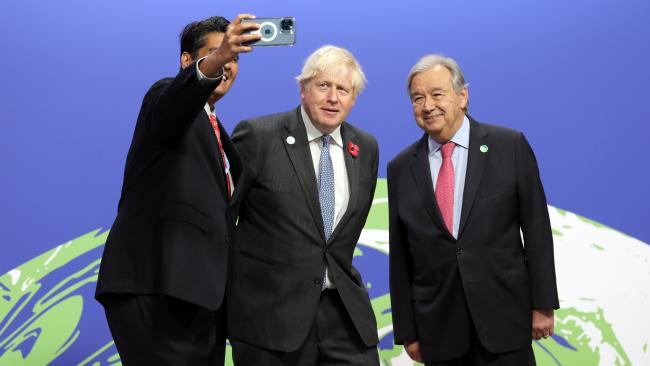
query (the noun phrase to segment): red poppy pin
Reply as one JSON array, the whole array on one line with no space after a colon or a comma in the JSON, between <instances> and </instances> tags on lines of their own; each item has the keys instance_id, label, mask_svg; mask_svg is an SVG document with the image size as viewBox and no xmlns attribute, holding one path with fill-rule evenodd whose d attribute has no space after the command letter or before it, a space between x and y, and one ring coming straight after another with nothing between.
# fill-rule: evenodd
<instances>
[{"instance_id":1,"label":"red poppy pin","mask_svg":"<svg viewBox=\"0 0 650 366\"><path fill-rule=\"evenodd\" d=\"M355 144L351 141L349 141L347 145L347 148L348 152L351 156L356 158L359 152L359 146Z\"/></svg>"}]
</instances>

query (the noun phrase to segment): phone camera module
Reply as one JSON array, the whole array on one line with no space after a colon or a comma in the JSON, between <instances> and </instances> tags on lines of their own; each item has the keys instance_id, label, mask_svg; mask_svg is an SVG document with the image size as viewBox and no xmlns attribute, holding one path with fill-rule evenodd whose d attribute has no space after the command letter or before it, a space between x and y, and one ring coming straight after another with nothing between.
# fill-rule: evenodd
<instances>
[{"instance_id":1,"label":"phone camera module","mask_svg":"<svg viewBox=\"0 0 650 366\"><path fill-rule=\"evenodd\" d=\"M292 19L287 19L289 18L285 19L282 19L280 23L280 28L282 32L289 32L293 31L294 25L294 23Z\"/></svg>"}]
</instances>

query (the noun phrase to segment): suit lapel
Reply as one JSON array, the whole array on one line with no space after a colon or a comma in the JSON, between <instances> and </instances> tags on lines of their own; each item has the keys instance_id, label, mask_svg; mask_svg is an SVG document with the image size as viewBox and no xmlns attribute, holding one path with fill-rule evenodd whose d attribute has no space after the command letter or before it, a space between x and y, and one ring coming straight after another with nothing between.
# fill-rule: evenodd
<instances>
[{"instance_id":1,"label":"suit lapel","mask_svg":"<svg viewBox=\"0 0 650 366\"><path fill-rule=\"evenodd\" d=\"M339 221L328 242L332 242L339 234L343 230L356 208L356 202L359 195L359 163L356 158L351 155L348 151L347 146L350 141L357 146L358 144L355 133L343 123L341 127L341 133L343 145L343 150L346 169L348 178L349 190L349 195L348 204L344 216Z\"/></svg>"},{"instance_id":2,"label":"suit lapel","mask_svg":"<svg viewBox=\"0 0 650 366\"><path fill-rule=\"evenodd\" d=\"M285 133L281 136L283 144L286 150L301 187L311 213L313 217L318 231L323 241L325 241L323 224L318 196L317 182L305 127L300 114L300 107L298 107L295 112L294 118L289 119L285 126Z\"/></svg>"},{"instance_id":3,"label":"suit lapel","mask_svg":"<svg viewBox=\"0 0 650 366\"><path fill-rule=\"evenodd\" d=\"M226 178L223 166L223 160L220 152L217 137L207 114L203 109L199 114L198 118L200 119L198 126L199 126L199 130L197 132L199 139L205 143L203 148L207 150L207 156L214 156L211 166L213 173L217 178L217 182L222 182L223 186L223 193L225 198L227 196L226 183ZM222 145L225 132L220 125L220 130L222 138Z\"/></svg>"},{"instance_id":4,"label":"suit lapel","mask_svg":"<svg viewBox=\"0 0 650 366\"><path fill-rule=\"evenodd\" d=\"M221 139L224 150L230 165L230 172L236 187L242 169L241 162L239 155L222 123L219 120L219 126L221 135Z\"/></svg>"},{"instance_id":5,"label":"suit lapel","mask_svg":"<svg viewBox=\"0 0 650 366\"><path fill-rule=\"evenodd\" d=\"M463 195L463 206L461 212L461 218L459 226L459 231L458 238L462 235L464 226L468 217L475 199L477 191L481 181L488 156L488 154L481 152L480 146L484 144L489 145L487 139L487 131L477 122L468 116L470 123L470 134L469 151L466 172L465 185Z\"/></svg>"},{"instance_id":6,"label":"suit lapel","mask_svg":"<svg viewBox=\"0 0 650 366\"><path fill-rule=\"evenodd\" d=\"M242 170L242 165L240 157L229 136L223 125L219 119L218 120L222 145L227 158L229 162L230 169L230 173L233 180L234 185L232 194L233 194L230 200L232 202L237 198L238 194L241 189L237 189L237 187ZM222 164L221 159L218 164ZM224 177L224 183L226 178ZM215 140L216 142L216 135Z\"/></svg>"},{"instance_id":7,"label":"suit lapel","mask_svg":"<svg viewBox=\"0 0 650 366\"><path fill-rule=\"evenodd\" d=\"M448 231L445 225L435 199L435 194L432 181L431 172L428 155L428 134L424 135L416 146L414 152L414 160L411 167L413 175L421 200L430 216L436 225L452 239L453 237Z\"/></svg>"}]
</instances>

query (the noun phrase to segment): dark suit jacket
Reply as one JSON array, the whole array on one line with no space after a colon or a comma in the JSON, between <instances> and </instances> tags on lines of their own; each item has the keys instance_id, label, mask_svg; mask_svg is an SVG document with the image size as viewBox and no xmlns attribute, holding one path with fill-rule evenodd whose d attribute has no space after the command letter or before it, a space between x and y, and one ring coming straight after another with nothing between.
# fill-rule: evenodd
<instances>
[{"instance_id":1,"label":"dark suit jacket","mask_svg":"<svg viewBox=\"0 0 650 366\"><path fill-rule=\"evenodd\" d=\"M229 247L229 231L234 225L233 219L227 217L228 202L224 171L215 134L204 110L205 103L218 82L199 81L196 74L196 65L192 64L173 78L162 79L153 85L144 98L126 163L123 187L117 216L107 240L102 260L96 292L99 301L105 293L158 294L168 295L211 309L218 309L222 302L226 285ZM221 129L222 143L231 165L231 171L235 182L241 172L239 157L225 130Z\"/></svg>"},{"instance_id":2,"label":"dark suit jacket","mask_svg":"<svg viewBox=\"0 0 650 366\"><path fill-rule=\"evenodd\" d=\"M240 194L244 195L235 236L232 283L229 299L228 330L232 338L266 348L288 352L296 350L305 340L316 314L326 265L357 331L368 346L378 343L376 322L367 291L359 274L352 264L353 251L366 220L375 191L378 159L377 143L373 137L345 122L341 126L350 191L348 208L329 239L325 241L316 180L305 127L298 108L291 111L241 122L233 131L233 141L240 153L245 166ZM356 159L347 150L348 140L358 145L360 150ZM295 138L293 145L287 142L288 135Z\"/></svg>"},{"instance_id":3,"label":"dark suit jacket","mask_svg":"<svg viewBox=\"0 0 650 366\"><path fill-rule=\"evenodd\" d=\"M559 308L554 265L553 244L547 205L535 157L523 134L506 128L479 123L470 118L470 142L458 240L446 230L435 199L428 158L427 134L388 163L388 176L390 231L390 283L395 343L418 340L423 357L428 362L460 357L468 350L471 320L482 344L491 352L500 353L522 348L531 344L532 322L532 309L552 309ZM487 152L481 152L480 145L488 146ZM523 232L524 250L519 229Z\"/></svg>"}]
</instances>

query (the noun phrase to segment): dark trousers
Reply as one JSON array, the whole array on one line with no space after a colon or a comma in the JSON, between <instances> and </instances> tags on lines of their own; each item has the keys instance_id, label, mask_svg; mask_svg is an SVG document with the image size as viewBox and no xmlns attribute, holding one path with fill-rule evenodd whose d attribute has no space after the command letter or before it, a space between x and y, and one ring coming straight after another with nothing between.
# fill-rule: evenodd
<instances>
[{"instance_id":1,"label":"dark trousers","mask_svg":"<svg viewBox=\"0 0 650 366\"><path fill-rule=\"evenodd\" d=\"M379 365L378 352L375 346L369 347L364 344L356 330L336 289L322 292L316 317L305 342L295 352L284 352L267 349L236 340L230 340L233 347L233 358L235 366L325 366L336 365L375 366Z\"/></svg>"},{"instance_id":2,"label":"dark trousers","mask_svg":"<svg viewBox=\"0 0 650 366\"><path fill-rule=\"evenodd\" d=\"M510 352L494 354L489 351L483 346L476 333L473 322L470 326L471 331L469 351L461 358L440 362L426 363L425 366L535 366L536 364L532 347L532 340L530 345L524 348Z\"/></svg>"},{"instance_id":3,"label":"dark trousers","mask_svg":"<svg viewBox=\"0 0 650 366\"><path fill-rule=\"evenodd\" d=\"M178 299L160 295L133 295L111 294L105 296L101 301L104 307L109 327L122 362L123 366L145 365L158 366L171 365L206 366L223 365L225 352L226 327L224 310L212 311Z\"/></svg>"}]
</instances>

